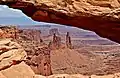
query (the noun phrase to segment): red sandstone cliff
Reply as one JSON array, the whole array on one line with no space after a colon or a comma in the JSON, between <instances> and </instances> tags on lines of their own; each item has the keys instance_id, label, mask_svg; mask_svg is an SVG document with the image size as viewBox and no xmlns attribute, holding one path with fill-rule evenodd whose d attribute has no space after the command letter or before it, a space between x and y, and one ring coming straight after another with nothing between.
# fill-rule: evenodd
<instances>
[{"instance_id":1,"label":"red sandstone cliff","mask_svg":"<svg viewBox=\"0 0 120 78\"><path fill-rule=\"evenodd\" d=\"M0 38L9 38L18 39L19 37L18 31L16 27L14 26L10 27L5 26L1 27L0 28Z\"/></svg>"}]
</instances>

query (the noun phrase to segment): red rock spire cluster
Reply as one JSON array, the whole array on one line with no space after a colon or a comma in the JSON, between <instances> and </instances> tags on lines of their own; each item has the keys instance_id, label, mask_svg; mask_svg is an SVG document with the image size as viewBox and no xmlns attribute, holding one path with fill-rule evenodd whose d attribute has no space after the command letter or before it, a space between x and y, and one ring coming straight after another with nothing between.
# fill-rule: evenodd
<instances>
[{"instance_id":1,"label":"red rock spire cluster","mask_svg":"<svg viewBox=\"0 0 120 78\"><path fill-rule=\"evenodd\" d=\"M57 36L56 35L55 33L53 36L53 42L55 46L59 48L61 44L61 38Z\"/></svg>"},{"instance_id":2,"label":"red rock spire cluster","mask_svg":"<svg viewBox=\"0 0 120 78\"><path fill-rule=\"evenodd\" d=\"M51 49L59 49L63 47L64 46L65 47L66 45L66 47L71 49L72 47L71 38L69 34L69 32L67 32L66 37L65 41L66 39L66 43L65 44L61 42L61 37L57 36L56 35L54 32L53 39L48 45ZM63 46L63 44L64 44L64 45Z\"/></svg>"},{"instance_id":3,"label":"red rock spire cluster","mask_svg":"<svg viewBox=\"0 0 120 78\"><path fill-rule=\"evenodd\" d=\"M58 35L57 37L55 33L54 33L52 42L50 42L48 46L50 47L48 48L55 49L59 49L61 45L61 39Z\"/></svg>"},{"instance_id":4,"label":"red rock spire cluster","mask_svg":"<svg viewBox=\"0 0 120 78\"><path fill-rule=\"evenodd\" d=\"M69 34L69 32L67 32L66 37L66 44L67 48L71 48L72 47L71 38Z\"/></svg>"}]
</instances>

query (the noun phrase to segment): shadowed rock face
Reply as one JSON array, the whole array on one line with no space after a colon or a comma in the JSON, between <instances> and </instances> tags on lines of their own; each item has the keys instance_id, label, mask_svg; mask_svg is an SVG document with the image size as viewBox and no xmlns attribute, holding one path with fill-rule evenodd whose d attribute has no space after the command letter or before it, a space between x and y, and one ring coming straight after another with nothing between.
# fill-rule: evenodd
<instances>
[{"instance_id":1,"label":"shadowed rock face","mask_svg":"<svg viewBox=\"0 0 120 78\"><path fill-rule=\"evenodd\" d=\"M119 25L120 19L120 0L1 0L0 2L1 4L5 4L9 6L10 7L19 9L23 11L23 12L34 20L39 21L50 22L62 24L70 25L85 29L91 30L94 31L101 36L104 37L108 38L112 40L120 43L119 31L120 29L120 23Z\"/></svg>"}]
</instances>

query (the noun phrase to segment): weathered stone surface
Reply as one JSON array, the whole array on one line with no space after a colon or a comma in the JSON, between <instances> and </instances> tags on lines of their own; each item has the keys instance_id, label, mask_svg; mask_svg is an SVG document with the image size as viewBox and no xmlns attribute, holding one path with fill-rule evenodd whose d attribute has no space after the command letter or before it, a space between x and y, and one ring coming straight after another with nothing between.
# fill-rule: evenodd
<instances>
[{"instance_id":1,"label":"weathered stone surface","mask_svg":"<svg viewBox=\"0 0 120 78\"><path fill-rule=\"evenodd\" d=\"M24 60L26 60L26 56L27 56L25 51L24 50L18 43L11 41L11 39L0 39L0 78L32 78L36 75L35 74L29 66L24 63Z\"/></svg>"},{"instance_id":2,"label":"weathered stone surface","mask_svg":"<svg viewBox=\"0 0 120 78\"><path fill-rule=\"evenodd\" d=\"M0 29L0 38L9 38L18 39L19 38L18 35L18 31L16 27L14 26L8 27L10 26L1 26Z\"/></svg>"},{"instance_id":3,"label":"weathered stone surface","mask_svg":"<svg viewBox=\"0 0 120 78\"><path fill-rule=\"evenodd\" d=\"M120 19L120 0L0 0L2 2L0 2L1 4L5 4L13 8L16 8L22 10L25 14L29 16L33 19L37 21L51 22L63 24L77 26L77 27L86 29L94 31L101 36L104 37L108 38L117 42L120 42L119 32L120 23L119 25Z\"/></svg>"},{"instance_id":4,"label":"weathered stone surface","mask_svg":"<svg viewBox=\"0 0 120 78\"><path fill-rule=\"evenodd\" d=\"M1 42L0 49L0 70L3 70L12 66L13 65L18 63L24 60L25 60L26 56L26 52L23 50L21 46L16 43L11 41L7 39L6 38L6 43L4 39L2 40L1 38L0 42L4 41L3 42L2 44Z\"/></svg>"},{"instance_id":5,"label":"weathered stone surface","mask_svg":"<svg viewBox=\"0 0 120 78\"><path fill-rule=\"evenodd\" d=\"M12 67L6 69L1 71L2 74L7 78L33 78L35 74L34 73L30 67L23 62L20 63L20 64L12 66Z\"/></svg>"},{"instance_id":6,"label":"weathered stone surface","mask_svg":"<svg viewBox=\"0 0 120 78\"><path fill-rule=\"evenodd\" d=\"M6 78L1 72L0 73L0 78Z\"/></svg>"},{"instance_id":7,"label":"weathered stone surface","mask_svg":"<svg viewBox=\"0 0 120 78\"><path fill-rule=\"evenodd\" d=\"M46 76L52 75L51 64L50 56L50 52L49 48L45 47L41 48L37 48L39 49L34 53L36 54L33 54L31 58L26 60L26 64L28 64L33 70L36 74L38 74Z\"/></svg>"}]
</instances>

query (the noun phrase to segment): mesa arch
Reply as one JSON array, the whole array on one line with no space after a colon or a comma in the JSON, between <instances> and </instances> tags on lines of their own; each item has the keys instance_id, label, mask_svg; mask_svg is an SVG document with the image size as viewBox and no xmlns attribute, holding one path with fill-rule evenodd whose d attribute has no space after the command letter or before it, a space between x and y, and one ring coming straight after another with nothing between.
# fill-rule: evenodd
<instances>
[{"instance_id":1,"label":"mesa arch","mask_svg":"<svg viewBox=\"0 0 120 78\"><path fill-rule=\"evenodd\" d=\"M0 4L3 5L8 5L9 7L22 10L26 15L30 17L34 20L36 21L40 21L52 23L57 23L61 24L70 25L85 29L90 30L95 32L99 35L106 38L110 39L119 43L120 43L120 35L119 37L120 29L120 0L0 0Z\"/></svg>"}]
</instances>

